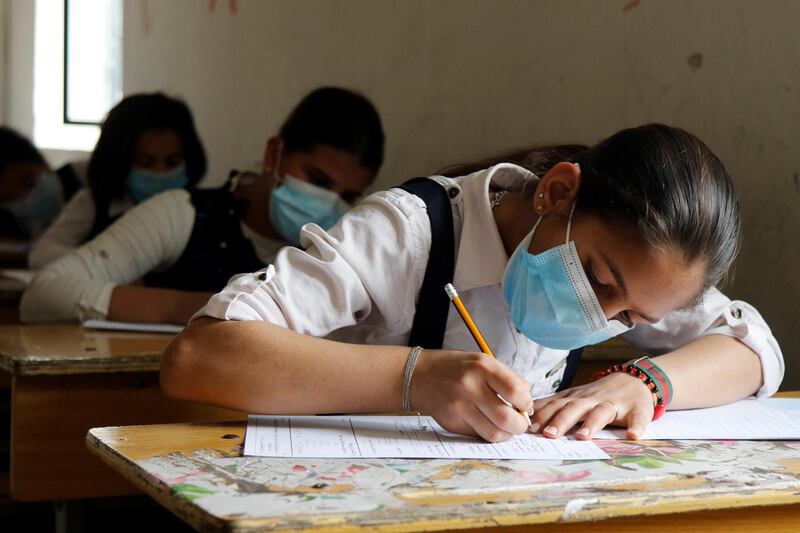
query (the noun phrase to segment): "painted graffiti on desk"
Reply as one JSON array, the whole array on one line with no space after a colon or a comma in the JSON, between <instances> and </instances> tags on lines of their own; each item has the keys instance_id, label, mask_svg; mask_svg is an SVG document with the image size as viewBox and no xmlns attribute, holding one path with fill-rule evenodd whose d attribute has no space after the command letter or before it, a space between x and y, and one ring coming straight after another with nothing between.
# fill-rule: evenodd
<instances>
[{"instance_id":1,"label":"painted graffiti on desk","mask_svg":"<svg viewBox=\"0 0 800 533\"><path fill-rule=\"evenodd\" d=\"M740 492L743 486L754 492L772 490L800 490L800 443L772 441L596 441L613 458L609 461L433 460L354 460L331 459L294 460L226 456L213 449L188 455L177 452L140 461L138 465L167 485L173 492L216 516L234 516L254 519L292 516L352 516L356 513L405 515L412 520L425 509L445 510L467 504L488 506L524 506L525 512L548 512L560 508L575 497L595 498L599 490L626 498L646 498L675 489L692 489L698 496Z\"/></svg>"},{"instance_id":2,"label":"painted graffiti on desk","mask_svg":"<svg viewBox=\"0 0 800 533\"><path fill-rule=\"evenodd\" d=\"M672 441L638 441L634 444L626 441L597 440L596 444L611 457L611 464L620 468L635 470L634 466L646 469L657 469L662 467L667 463L682 464L686 461L694 460L697 453L696 448L691 446L675 446Z\"/></svg>"}]
</instances>

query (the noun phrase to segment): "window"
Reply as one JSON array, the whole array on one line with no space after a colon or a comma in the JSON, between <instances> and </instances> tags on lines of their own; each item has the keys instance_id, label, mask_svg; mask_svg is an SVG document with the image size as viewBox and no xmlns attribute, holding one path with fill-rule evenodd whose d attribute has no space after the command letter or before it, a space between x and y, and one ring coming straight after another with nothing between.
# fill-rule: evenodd
<instances>
[{"instance_id":1,"label":"window","mask_svg":"<svg viewBox=\"0 0 800 533\"><path fill-rule=\"evenodd\" d=\"M122 95L122 0L37 0L35 11L33 129L35 143L42 148L89 151L93 148L99 134L99 124L109 109L118 102Z\"/></svg>"},{"instance_id":2,"label":"window","mask_svg":"<svg viewBox=\"0 0 800 533\"><path fill-rule=\"evenodd\" d=\"M70 124L100 124L107 111L122 98L122 14L120 0L64 0L65 9L64 52L64 122Z\"/></svg>"}]
</instances>

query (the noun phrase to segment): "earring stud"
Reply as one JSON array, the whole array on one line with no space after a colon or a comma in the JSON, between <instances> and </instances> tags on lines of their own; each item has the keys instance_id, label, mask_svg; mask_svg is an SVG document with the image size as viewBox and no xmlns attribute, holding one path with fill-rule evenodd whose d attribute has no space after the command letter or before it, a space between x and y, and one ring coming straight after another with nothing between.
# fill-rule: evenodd
<instances>
[{"instance_id":1,"label":"earring stud","mask_svg":"<svg viewBox=\"0 0 800 533\"><path fill-rule=\"evenodd\" d=\"M544 197L544 193L542 192L541 191L538 195L538 198L542 198Z\"/></svg>"},{"instance_id":2,"label":"earring stud","mask_svg":"<svg viewBox=\"0 0 800 533\"><path fill-rule=\"evenodd\" d=\"M541 212L543 210L543 206L542 205L538 205L537 208L536 208L538 212Z\"/></svg>"}]
</instances>

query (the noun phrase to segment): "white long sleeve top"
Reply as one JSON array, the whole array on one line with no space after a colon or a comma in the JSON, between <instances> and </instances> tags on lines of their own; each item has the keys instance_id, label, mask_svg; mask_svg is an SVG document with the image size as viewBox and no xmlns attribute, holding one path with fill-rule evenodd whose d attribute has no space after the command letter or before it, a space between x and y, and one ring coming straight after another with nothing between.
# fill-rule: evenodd
<instances>
[{"instance_id":1,"label":"white long sleeve top","mask_svg":"<svg viewBox=\"0 0 800 533\"><path fill-rule=\"evenodd\" d=\"M95 221L96 213L96 208L89 189L85 187L76 193L63 208L56 219L36 241L33 245L29 254L28 263L30 268L36 270L41 268L75 250L89 238ZM109 214L113 217L119 216L135 204L128 198L112 202Z\"/></svg>"},{"instance_id":2,"label":"white long sleeve top","mask_svg":"<svg viewBox=\"0 0 800 533\"><path fill-rule=\"evenodd\" d=\"M113 289L118 285L130 284L142 279L149 272L166 270L177 262L189 242L194 225L196 212L189 192L184 189L174 189L157 195L133 207L96 238L45 267L37 273L23 296L20 309L21 319L25 322L59 322L106 318ZM272 261L278 249L285 244L262 236L242 223L241 227L245 237L252 242L257 256L266 264Z\"/></svg>"}]
</instances>

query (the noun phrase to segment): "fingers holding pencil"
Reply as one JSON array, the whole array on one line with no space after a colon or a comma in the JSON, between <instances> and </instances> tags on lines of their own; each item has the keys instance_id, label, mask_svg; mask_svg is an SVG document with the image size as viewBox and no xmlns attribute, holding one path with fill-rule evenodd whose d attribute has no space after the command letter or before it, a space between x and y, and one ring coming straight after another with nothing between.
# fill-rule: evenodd
<instances>
[{"instance_id":1,"label":"fingers holding pencil","mask_svg":"<svg viewBox=\"0 0 800 533\"><path fill-rule=\"evenodd\" d=\"M444 289L475 341L483 353L494 359L494 355L460 298L457 291L451 283L445 285ZM531 417L533 413L533 403L529 393L527 399L520 403L513 402L513 399L510 403L505 395L498 391L498 397L509 406L515 408L525 419L529 429L532 429ZM517 405L525 405L525 408L514 407Z\"/></svg>"}]
</instances>

